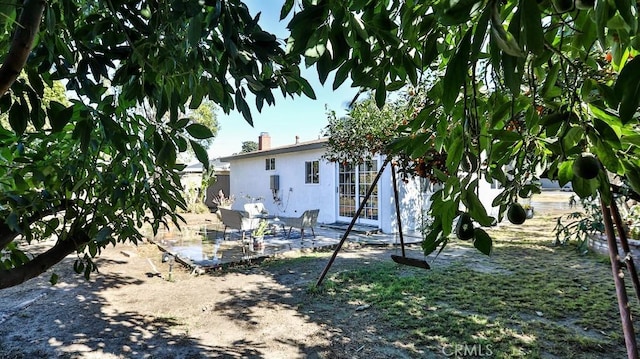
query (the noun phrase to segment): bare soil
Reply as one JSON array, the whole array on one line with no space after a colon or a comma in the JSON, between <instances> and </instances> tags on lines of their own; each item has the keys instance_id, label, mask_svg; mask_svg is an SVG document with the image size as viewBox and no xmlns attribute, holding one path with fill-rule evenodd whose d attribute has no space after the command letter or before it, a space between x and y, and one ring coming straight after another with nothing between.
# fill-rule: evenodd
<instances>
[{"instance_id":1,"label":"bare soil","mask_svg":"<svg viewBox=\"0 0 640 359\"><path fill-rule=\"evenodd\" d=\"M97 260L100 272L87 281L72 270L73 256L52 269L60 278L56 286L49 285L49 273L17 287L0 291L0 358L206 358L210 357L249 358L399 358L412 356L403 343L396 342L394 331L386 331L384 322L378 320L373 310L355 311L359 303L335 303L329 300L316 300L318 295L308 290L317 280L331 252L319 254L317 259L294 261L285 265L264 266L252 265L197 276L178 264L173 265L169 277L169 263L162 263L162 254L155 245L146 243L138 246L122 245L104 251ZM372 247L343 248L332 271L389 259L394 250Z\"/></svg>"},{"instance_id":2,"label":"bare soil","mask_svg":"<svg viewBox=\"0 0 640 359\"><path fill-rule=\"evenodd\" d=\"M442 353L422 353L401 340L402 335L378 316L375 307L368 308L361 303L341 303L310 290L327 262L331 252L315 254L315 259L285 261L274 265L249 265L197 276L178 264L171 266L162 260L162 254L154 244L145 243L138 246L122 245L104 251L97 260L100 272L87 281L72 270L73 255L49 271L60 275L56 286L49 285L49 273L17 287L0 291L0 358L7 358L267 358L387 358L442 357ZM385 247L346 247L341 250L331 272L370 265L378 261L389 261L389 254L398 254L398 250ZM421 257L419 248L413 247L410 255ZM448 257L455 258L457 254L448 248ZM197 222L199 217L192 217L188 222ZM294 253L292 257L306 254Z\"/></svg>"}]
</instances>

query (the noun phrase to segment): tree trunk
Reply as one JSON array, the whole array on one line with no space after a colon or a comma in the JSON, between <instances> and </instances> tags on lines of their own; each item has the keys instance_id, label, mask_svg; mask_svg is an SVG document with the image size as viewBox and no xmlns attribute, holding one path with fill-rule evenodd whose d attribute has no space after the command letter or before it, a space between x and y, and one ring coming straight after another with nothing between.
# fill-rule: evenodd
<instances>
[{"instance_id":1,"label":"tree trunk","mask_svg":"<svg viewBox=\"0 0 640 359\"><path fill-rule=\"evenodd\" d=\"M79 232L74 235L69 237L62 241L58 241L54 246L45 252L37 256L30 261L22 265L9 270L0 270L0 289L11 287L23 283L28 280L40 275L72 253L78 248L87 243L92 239L83 232Z\"/></svg>"},{"instance_id":2,"label":"tree trunk","mask_svg":"<svg viewBox=\"0 0 640 359\"><path fill-rule=\"evenodd\" d=\"M44 0L25 0L22 6L22 10L15 26L16 28L9 51L4 62L0 68L0 96L4 95L14 82L24 67L31 50L35 37L38 32L42 17L46 4Z\"/></svg>"}]
</instances>

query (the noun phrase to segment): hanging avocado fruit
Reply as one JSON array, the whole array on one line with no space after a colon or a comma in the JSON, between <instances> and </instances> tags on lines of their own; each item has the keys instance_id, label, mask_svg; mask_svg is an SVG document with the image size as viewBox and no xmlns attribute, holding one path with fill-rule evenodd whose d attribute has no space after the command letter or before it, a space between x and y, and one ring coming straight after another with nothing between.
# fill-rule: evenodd
<instances>
[{"instance_id":1,"label":"hanging avocado fruit","mask_svg":"<svg viewBox=\"0 0 640 359\"><path fill-rule=\"evenodd\" d=\"M461 214L455 229L455 233L458 239L465 240L469 240L474 237L474 226L471 217L466 213Z\"/></svg>"},{"instance_id":2,"label":"hanging avocado fruit","mask_svg":"<svg viewBox=\"0 0 640 359\"><path fill-rule=\"evenodd\" d=\"M508 209L507 213L507 217L510 222L514 224L519 225L525 222L526 218L526 212L522 206L518 203L512 203Z\"/></svg>"},{"instance_id":3,"label":"hanging avocado fruit","mask_svg":"<svg viewBox=\"0 0 640 359\"><path fill-rule=\"evenodd\" d=\"M596 157L588 153L584 153L574 161L573 166L573 173L578 176L584 179L591 179L596 178L599 172L600 168L599 162Z\"/></svg>"}]
</instances>

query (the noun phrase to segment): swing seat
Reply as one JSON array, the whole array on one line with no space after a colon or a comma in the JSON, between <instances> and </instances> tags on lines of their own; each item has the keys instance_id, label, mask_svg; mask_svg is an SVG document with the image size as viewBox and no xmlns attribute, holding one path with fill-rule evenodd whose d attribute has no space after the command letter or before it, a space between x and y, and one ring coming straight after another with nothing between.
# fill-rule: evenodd
<instances>
[{"instance_id":1,"label":"swing seat","mask_svg":"<svg viewBox=\"0 0 640 359\"><path fill-rule=\"evenodd\" d=\"M392 260L397 263L399 264L416 267L426 269L430 269L430 267L428 263L424 260L396 255L391 255Z\"/></svg>"}]
</instances>

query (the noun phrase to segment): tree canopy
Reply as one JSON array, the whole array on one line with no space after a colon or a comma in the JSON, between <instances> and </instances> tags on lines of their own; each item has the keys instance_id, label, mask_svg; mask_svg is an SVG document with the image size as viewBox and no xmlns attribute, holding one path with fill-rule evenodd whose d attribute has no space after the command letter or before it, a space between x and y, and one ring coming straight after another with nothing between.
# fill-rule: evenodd
<instances>
[{"instance_id":1,"label":"tree canopy","mask_svg":"<svg viewBox=\"0 0 640 359\"><path fill-rule=\"evenodd\" d=\"M1 18L0 51L4 60L0 73L0 112L8 115L9 128L0 128L0 243L3 255L0 264L0 288L15 285L42 273L70 253L78 252L75 269L87 276L96 268L91 259L107 245L142 239L139 227L148 222L156 231L168 221L180 222L175 210L185 207L178 174L184 166L177 162L177 154L191 146L197 157L205 166L209 165L206 150L196 141L213 136L209 128L179 114L199 107L207 98L225 111L239 110L252 122L246 99L249 92L254 95L257 107L274 103L273 91L278 90L287 95L315 96L307 81L300 77L297 59L289 57L274 35L264 31L241 1L168 2L111 0L96 2L64 0L56 1L27 0L23 2L10 1L0 4ZM43 101L46 89L59 81L65 85L70 103ZM48 250L35 256L22 252L20 243L48 239L57 240ZM155 109L155 118L146 118L133 109L147 102Z\"/></svg>"},{"instance_id":2,"label":"tree canopy","mask_svg":"<svg viewBox=\"0 0 640 359\"><path fill-rule=\"evenodd\" d=\"M461 204L475 222L488 227L504 216L511 204L538 191L535 183L543 173L564 183L571 181L578 196L589 197L602 193L605 200L610 201L612 189L637 199L640 192L640 140L638 118L640 68L637 5L635 1L587 1L471 0L426 2L418 1L353 1L302 1L302 10L287 1L281 15L294 14L289 26L292 35L287 44L290 51L302 54L306 64L315 66L322 82L334 71L334 89L350 77L354 85L372 89L377 106L383 108L388 93L408 85L425 90L424 97L415 92L414 110L399 125L383 151L388 155L407 156L415 161L432 160L434 152L444 160L445 167L432 166L429 176L443 183L443 189L434 194L431 210L433 221L423 244L426 254L446 246ZM505 189L492 204L499 207L499 218L491 218L477 196L479 180L498 181ZM487 254L491 252L491 241L482 229L477 228L478 249ZM580 168L591 167L594 177L584 175Z\"/></svg>"},{"instance_id":3,"label":"tree canopy","mask_svg":"<svg viewBox=\"0 0 640 359\"><path fill-rule=\"evenodd\" d=\"M241 152L239 153L246 153L256 151L258 150L258 143L255 141L250 141L252 140L248 141L243 141L242 143Z\"/></svg>"},{"instance_id":4,"label":"tree canopy","mask_svg":"<svg viewBox=\"0 0 640 359\"><path fill-rule=\"evenodd\" d=\"M198 159L209 165L205 149L194 140L212 136L208 128L179 115L209 99L224 111L238 110L252 123L247 97L250 92L258 110L275 103L273 91L315 98L312 87L300 75L300 66L315 66L323 84L332 72L334 89L350 78L353 86L371 89L377 106L383 108L388 94L409 85L418 90L407 99L413 109L395 128L380 151L418 161L435 152L444 159L445 171L435 166L429 175L445 184L434 196L432 228L424 243L427 254L446 245L461 203L473 220L484 226L495 223L477 198L478 180L499 181L505 189L495 202L502 217L511 203L536 191L535 181L544 171L564 183L572 180L575 191L584 198L600 192L610 199L611 188L637 197L640 190L640 140L637 109L640 99L637 3L630 0L604 0L571 2L523 0L469 0L428 2L409 0L284 0L281 19L289 18L290 37L282 42L260 26L259 16L252 17L241 0L170 1L110 0L102 2L26 0L22 5L11 1L0 5L2 29L0 53L5 54L0 74L0 112L8 114L11 129L0 129L0 212L4 220L0 227L0 246L9 254L3 258L0 287L15 285L44 271L67 254L79 250L77 269L88 274L94 267L90 259L109 243L140 239L139 226L149 222L156 231L169 218L177 223L176 209L185 206L179 191L177 154L191 145ZM56 246L36 258L25 256L13 240L20 237L28 242L56 236ZM603 168L590 179L576 175L573 163L591 153ZM45 87L61 80L70 94L70 104L42 101ZM132 110L147 100L156 110L156 118L147 119ZM483 252L490 253L491 245L479 228ZM28 82L17 76L25 72Z\"/></svg>"}]
</instances>

